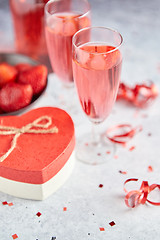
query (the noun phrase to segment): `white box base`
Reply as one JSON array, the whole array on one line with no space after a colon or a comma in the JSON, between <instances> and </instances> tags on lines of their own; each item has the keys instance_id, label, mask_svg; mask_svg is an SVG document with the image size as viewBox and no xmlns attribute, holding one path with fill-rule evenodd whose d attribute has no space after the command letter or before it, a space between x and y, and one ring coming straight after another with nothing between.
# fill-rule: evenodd
<instances>
[{"instance_id":1,"label":"white box base","mask_svg":"<svg viewBox=\"0 0 160 240\"><path fill-rule=\"evenodd\" d=\"M11 180L1 177L0 178L0 191L14 196L17 197L28 199L39 200L43 200L45 199L55 192L59 188L63 185L70 175L73 169L75 160L74 152L73 152L66 164L64 166L53 178L46 182L42 184L36 184L24 183Z\"/></svg>"}]
</instances>

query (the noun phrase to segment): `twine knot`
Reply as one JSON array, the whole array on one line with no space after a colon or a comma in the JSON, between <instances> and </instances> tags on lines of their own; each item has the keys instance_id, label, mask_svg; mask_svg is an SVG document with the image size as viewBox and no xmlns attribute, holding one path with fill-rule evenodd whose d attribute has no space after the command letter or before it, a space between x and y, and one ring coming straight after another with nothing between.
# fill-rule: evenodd
<instances>
[{"instance_id":1,"label":"twine knot","mask_svg":"<svg viewBox=\"0 0 160 240\"><path fill-rule=\"evenodd\" d=\"M40 134L45 134L50 133L48 134L54 133L58 133L58 129L56 126L52 128L49 128L50 125L51 127L52 121L51 117L47 116L42 116L38 118L31 123L27 124L26 126L22 126L21 128L12 127L8 126L0 126L0 135L14 135L13 139L12 140L10 149L4 154L0 157L0 162L3 162L10 154L14 149L16 147L17 141L20 135L27 133ZM42 123L42 121L46 121L46 123Z\"/></svg>"}]
</instances>

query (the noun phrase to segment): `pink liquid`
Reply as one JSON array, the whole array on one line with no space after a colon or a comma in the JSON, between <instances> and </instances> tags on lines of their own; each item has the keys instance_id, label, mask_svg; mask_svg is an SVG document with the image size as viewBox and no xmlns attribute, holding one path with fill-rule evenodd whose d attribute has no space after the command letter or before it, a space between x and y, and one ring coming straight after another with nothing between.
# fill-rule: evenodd
<instances>
[{"instance_id":1,"label":"pink liquid","mask_svg":"<svg viewBox=\"0 0 160 240\"><path fill-rule=\"evenodd\" d=\"M100 122L104 120L110 113L116 98L118 88L120 80L121 67L122 63L122 57L119 50L116 50L109 53L109 51L116 49L111 46L107 46L86 44L81 46L75 50L76 52L73 57L73 68L74 78L77 89L80 102L84 111L92 121L96 122Z\"/></svg>"},{"instance_id":2,"label":"pink liquid","mask_svg":"<svg viewBox=\"0 0 160 240\"><path fill-rule=\"evenodd\" d=\"M44 7L48 0L29 0L31 1L25 0L10 0L10 5L13 21L15 33L15 43L17 52L25 54L49 66L49 61L46 43L45 37L44 24Z\"/></svg>"},{"instance_id":3,"label":"pink liquid","mask_svg":"<svg viewBox=\"0 0 160 240\"><path fill-rule=\"evenodd\" d=\"M71 12L64 12L62 13L54 14L47 19L46 34L46 35L48 50L53 70L61 80L67 83L73 82L72 65L72 38L73 36L79 29L90 26L90 21L89 17L85 16L81 16L80 14L76 14Z\"/></svg>"}]
</instances>

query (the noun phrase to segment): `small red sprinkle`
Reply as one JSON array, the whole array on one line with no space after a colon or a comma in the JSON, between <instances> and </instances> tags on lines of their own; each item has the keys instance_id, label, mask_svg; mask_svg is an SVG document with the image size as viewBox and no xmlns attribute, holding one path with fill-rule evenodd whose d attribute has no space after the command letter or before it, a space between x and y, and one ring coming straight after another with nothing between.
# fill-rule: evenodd
<instances>
[{"instance_id":1,"label":"small red sprinkle","mask_svg":"<svg viewBox=\"0 0 160 240\"><path fill-rule=\"evenodd\" d=\"M102 227L98 228L101 230L99 231L104 231L106 230Z\"/></svg>"},{"instance_id":2,"label":"small red sprinkle","mask_svg":"<svg viewBox=\"0 0 160 240\"><path fill-rule=\"evenodd\" d=\"M12 237L13 239L17 239L18 238L17 234L13 234Z\"/></svg>"},{"instance_id":3,"label":"small red sprinkle","mask_svg":"<svg viewBox=\"0 0 160 240\"><path fill-rule=\"evenodd\" d=\"M99 184L99 188L102 188L103 186L103 184Z\"/></svg>"},{"instance_id":4,"label":"small red sprinkle","mask_svg":"<svg viewBox=\"0 0 160 240\"><path fill-rule=\"evenodd\" d=\"M65 207L64 206L63 211L67 211L67 207Z\"/></svg>"},{"instance_id":5,"label":"small red sprinkle","mask_svg":"<svg viewBox=\"0 0 160 240\"><path fill-rule=\"evenodd\" d=\"M118 159L118 155L115 155L114 158L117 159Z\"/></svg>"},{"instance_id":6,"label":"small red sprinkle","mask_svg":"<svg viewBox=\"0 0 160 240\"><path fill-rule=\"evenodd\" d=\"M88 143L85 143L85 146L88 146Z\"/></svg>"},{"instance_id":7,"label":"small red sprinkle","mask_svg":"<svg viewBox=\"0 0 160 240\"><path fill-rule=\"evenodd\" d=\"M39 212L37 212L36 216L37 215L39 218L42 214Z\"/></svg>"},{"instance_id":8,"label":"small red sprinkle","mask_svg":"<svg viewBox=\"0 0 160 240\"><path fill-rule=\"evenodd\" d=\"M153 170L152 166L148 166L148 172L152 172Z\"/></svg>"},{"instance_id":9,"label":"small red sprinkle","mask_svg":"<svg viewBox=\"0 0 160 240\"><path fill-rule=\"evenodd\" d=\"M97 153L98 156L101 156L101 153Z\"/></svg>"},{"instance_id":10,"label":"small red sprinkle","mask_svg":"<svg viewBox=\"0 0 160 240\"><path fill-rule=\"evenodd\" d=\"M124 174L128 174L126 173L128 172L124 171L119 170L119 173Z\"/></svg>"},{"instance_id":11,"label":"small red sprinkle","mask_svg":"<svg viewBox=\"0 0 160 240\"><path fill-rule=\"evenodd\" d=\"M9 205L7 206L13 206L13 203L11 202L7 204Z\"/></svg>"},{"instance_id":12,"label":"small red sprinkle","mask_svg":"<svg viewBox=\"0 0 160 240\"><path fill-rule=\"evenodd\" d=\"M115 224L114 220L113 222L112 220L109 224L110 226L114 226Z\"/></svg>"},{"instance_id":13,"label":"small red sprinkle","mask_svg":"<svg viewBox=\"0 0 160 240\"><path fill-rule=\"evenodd\" d=\"M3 205L7 205L8 204L7 201L2 202Z\"/></svg>"},{"instance_id":14,"label":"small red sprinkle","mask_svg":"<svg viewBox=\"0 0 160 240\"><path fill-rule=\"evenodd\" d=\"M135 146L131 146L129 149L129 151L133 151L135 148Z\"/></svg>"},{"instance_id":15,"label":"small red sprinkle","mask_svg":"<svg viewBox=\"0 0 160 240\"><path fill-rule=\"evenodd\" d=\"M151 136L153 134L149 133L148 132L148 136Z\"/></svg>"},{"instance_id":16,"label":"small red sprinkle","mask_svg":"<svg viewBox=\"0 0 160 240\"><path fill-rule=\"evenodd\" d=\"M105 153L109 154L112 152L108 151Z\"/></svg>"}]
</instances>

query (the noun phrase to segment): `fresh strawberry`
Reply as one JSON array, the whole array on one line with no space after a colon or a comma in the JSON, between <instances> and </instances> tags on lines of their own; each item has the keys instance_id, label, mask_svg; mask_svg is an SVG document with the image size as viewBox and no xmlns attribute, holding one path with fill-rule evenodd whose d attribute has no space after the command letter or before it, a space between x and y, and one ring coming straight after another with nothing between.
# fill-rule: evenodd
<instances>
[{"instance_id":1,"label":"fresh strawberry","mask_svg":"<svg viewBox=\"0 0 160 240\"><path fill-rule=\"evenodd\" d=\"M23 84L12 82L14 83L9 83L3 87L0 91L0 108L5 112L10 112L18 110L30 104L31 100L32 100L33 92L32 88L30 84Z\"/></svg>"},{"instance_id":2,"label":"fresh strawberry","mask_svg":"<svg viewBox=\"0 0 160 240\"><path fill-rule=\"evenodd\" d=\"M0 88L6 84L10 82L14 82L16 79L18 72L16 68L12 66L7 63L3 62L5 63L1 63L0 66Z\"/></svg>"},{"instance_id":3,"label":"fresh strawberry","mask_svg":"<svg viewBox=\"0 0 160 240\"><path fill-rule=\"evenodd\" d=\"M33 94L36 95L42 92L42 91L45 87L47 82L47 76L48 70L47 72L47 67L43 65L37 65L39 66L34 66L31 68L27 70L20 73L17 81L20 83L24 83L31 84L31 85L33 89Z\"/></svg>"},{"instance_id":4,"label":"fresh strawberry","mask_svg":"<svg viewBox=\"0 0 160 240\"><path fill-rule=\"evenodd\" d=\"M1 108L0 110L0 114L3 114L4 112Z\"/></svg>"},{"instance_id":5,"label":"fresh strawberry","mask_svg":"<svg viewBox=\"0 0 160 240\"><path fill-rule=\"evenodd\" d=\"M18 63L20 64L16 64L14 67L18 70L18 73L25 71L33 67L29 64L27 63Z\"/></svg>"}]
</instances>

